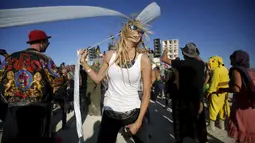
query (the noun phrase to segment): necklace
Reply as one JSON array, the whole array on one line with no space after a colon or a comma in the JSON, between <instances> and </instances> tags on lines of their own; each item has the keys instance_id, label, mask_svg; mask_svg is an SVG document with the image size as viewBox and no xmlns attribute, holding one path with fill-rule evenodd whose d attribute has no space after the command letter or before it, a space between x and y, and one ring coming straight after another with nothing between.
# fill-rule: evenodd
<instances>
[{"instance_id":1,"label":"necklace","mask_svg":"<svg viewBox=\"0 0 255 143\"><path fill-rule=\"evenodd\" d=\"M129 68L133 66L135 62L136 57L136 53L135 51L135 56L134 57L131 61L127 61L126 63L121 66L121 68Z\"/></svg>"}]
</instances>

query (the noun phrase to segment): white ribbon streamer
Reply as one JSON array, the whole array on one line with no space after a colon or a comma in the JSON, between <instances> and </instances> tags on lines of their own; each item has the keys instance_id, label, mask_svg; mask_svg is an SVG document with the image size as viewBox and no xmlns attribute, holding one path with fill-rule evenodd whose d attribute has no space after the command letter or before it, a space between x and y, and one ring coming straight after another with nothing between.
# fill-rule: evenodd
<instances>
[{"instance_id":1,"label":"white ribbon streamer","mask_svg":"<svg viewBox=\"0 0 255 143\"><path fill-rule=\"evenodd\" d=\"M117 11L112 10L100 7L88 6L53 6L49 7L40 7L28 8L6 9L0 10L0 28L10 27L17 26L33 24L39 23L50 22L66 20L84 18L92 17L105 16L118 16L123 17L128 19L128 16L125 15Z\"/></svg>"},{"instance_id":2,"label":"white ribbon streamer","mask_svg":"<svg viewBox=\"0 0 255 143\"><path fill-rule=\"evenodd\" d=\"M160 7L156 4L158 3L154 2L152 3L145 8L136 18L136 20L140 21L141 23L148 24L152 22L156 18L159 16L160 16L161 12Z\"/></svg>"},{"instance_id":3,"label":"white ribbon streamer","mask_svg":"<svg viewBox=\"0 0 255 143\"><path fill-rule=\"evenodd\" d=\"M74 110L76 118L76 126L78 137L81 138L83 137L83 132L82 121L80 107L80 99L79 92L80 94L79 87L80 87L79 84L80 78L79 80L80 76L80 60L79 51L77 51L77 62L75 66L74 79Z\"/></svg>"}]
</instances>

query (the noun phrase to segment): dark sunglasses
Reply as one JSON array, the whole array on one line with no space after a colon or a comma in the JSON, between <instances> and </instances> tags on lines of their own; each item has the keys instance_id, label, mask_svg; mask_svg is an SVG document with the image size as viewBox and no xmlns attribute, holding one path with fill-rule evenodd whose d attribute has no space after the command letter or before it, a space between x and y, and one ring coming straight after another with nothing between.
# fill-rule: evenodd
<instances>
[{"instance_id":1,"label":"dark sunglasses","mask_svg":"<svg viewBox=\"0 0 255 143\"><path fill-rule=\"evenodd\" d=\"M144 31L143 31L136 26L134 25L130 25L130 28L133 30L137 30L142 34L144 34Z\"/></svg>"}]
</instances>

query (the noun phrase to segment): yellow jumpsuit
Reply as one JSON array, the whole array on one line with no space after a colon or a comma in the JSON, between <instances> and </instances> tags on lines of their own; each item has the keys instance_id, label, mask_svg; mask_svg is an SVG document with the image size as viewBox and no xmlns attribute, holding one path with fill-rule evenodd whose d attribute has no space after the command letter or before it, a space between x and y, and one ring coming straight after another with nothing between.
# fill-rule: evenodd
<instances>
[{"instance_id":1,"label":"yellow jumpsuit","mask_svg":"<svg viewBox=\"0 0 255 143\"><path fill-rule=\"evenodd\" d=\"M209 87L207 92L210 94L209 99L210 104L209 105L209 114L210 120L214 121L216 120L218 115L221 120L223 120L230 115L230 109L229 104L227 99L228 97L228 93L224 93L218 94L214 93L220 88L228 88L229 77L227 68L223 66L223 62L221 57L215 56L210 58L210 67L212 71L211 79L209 83Z\"/></svg>"}]
</instances>

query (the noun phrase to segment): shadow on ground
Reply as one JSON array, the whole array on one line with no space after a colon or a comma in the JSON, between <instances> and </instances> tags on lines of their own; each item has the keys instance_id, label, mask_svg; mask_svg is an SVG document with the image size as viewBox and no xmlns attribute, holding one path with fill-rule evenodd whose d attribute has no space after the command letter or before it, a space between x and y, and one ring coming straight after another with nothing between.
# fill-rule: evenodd
<instances>
[{"instance_id":1,"label":"shadow on ground","mask_svg":"<svg viewBox=\"0 0 255 143\"><path fill-rule=\"evenodd\" d=\"M53 121L53 126L56 126L56 133L57 137L61 137L62 143L78 143L78 137L76 129L76 121L74 113L74 111L71 111L67 116L67 120L66 127L67 128L63 129L61 124L62 122L61 120L62 114L60 110L56 110L58 111L55 111ZM81 102L80 107L81 105L81 109L82 121L84 122L88 114L88 110L87 112L88 107L88 103L84 102Z\"/></svg>"},{"instance_id":2,"label":"shadow on ground","mask_svg":"<svg viewBox=\"0 0 255 143\"><path fill-rule=\"evenodd\" d=\"M164 100L162 99L158 99L156 103L150 103L150 105L149 110L150 108L151 123L149 126L151 136L150 143L158 143L160 140L160 143L174 143L173 122L172 118L171 109L170 108L166 109L164 107ZM83 122L86 118L87 119L83 125L84 129L84 139L86 143L95 143L96 141L101 119L101 117L99 117L87 116L87 111L83 111ZM74 116L72 114L72 117L68 120L67 124L69 128L64 130L60 130L57 134L62 138L63 142L64 143L77 143L78 139L76 129L76 125ZM218 128L217 130L217 134L208 133L208 138L210 143L222 143L227 141L223 139L226 138L226 132L224 131L218 131ZM128 138L122 138L124 137L120 134L119 134L117 139L117 143L133 143L132 139ZM190 139L186 139L185 138L184 143L191 143L194 142ZM83 107L87 110L86 106ZM208 111L206 114L208 115Z\"/></svg>"},{"instance_id":3,"label":"shadow on ground","mask_svg":"<svg viewBox=\"0 0 255 143\"><path fill-rule=\"evenodd\" d=\"M214 132L208 131L208 139L209 143L224 143L228 142L227 143L233 142L235 141L227 136L227 132L224 130L222 130L218 128L216 128L216 130ZM157 100L157 104L161 106L161 108L165 110L163 113L160 113L164 116L171 117L169 118L170 120L168 121L172 122L172 113L171 115L172 110L169 108L166 110L164 105L165 103L164 99L158 98ZM209 119L209 113L208 109L207 105L208 107L208 103L206 100L205 105L205 111L206 121L208 125ZM185 139L185 143L188 142L186 143L190 143L193 141L190 139ZM171 107L171 106L172 105L168 106ZM170 128L173 129L173 127ZM216 125L217 127L217 122ZM226 121L227 123L227 120Z\"/></svg>"}]
</instances>

